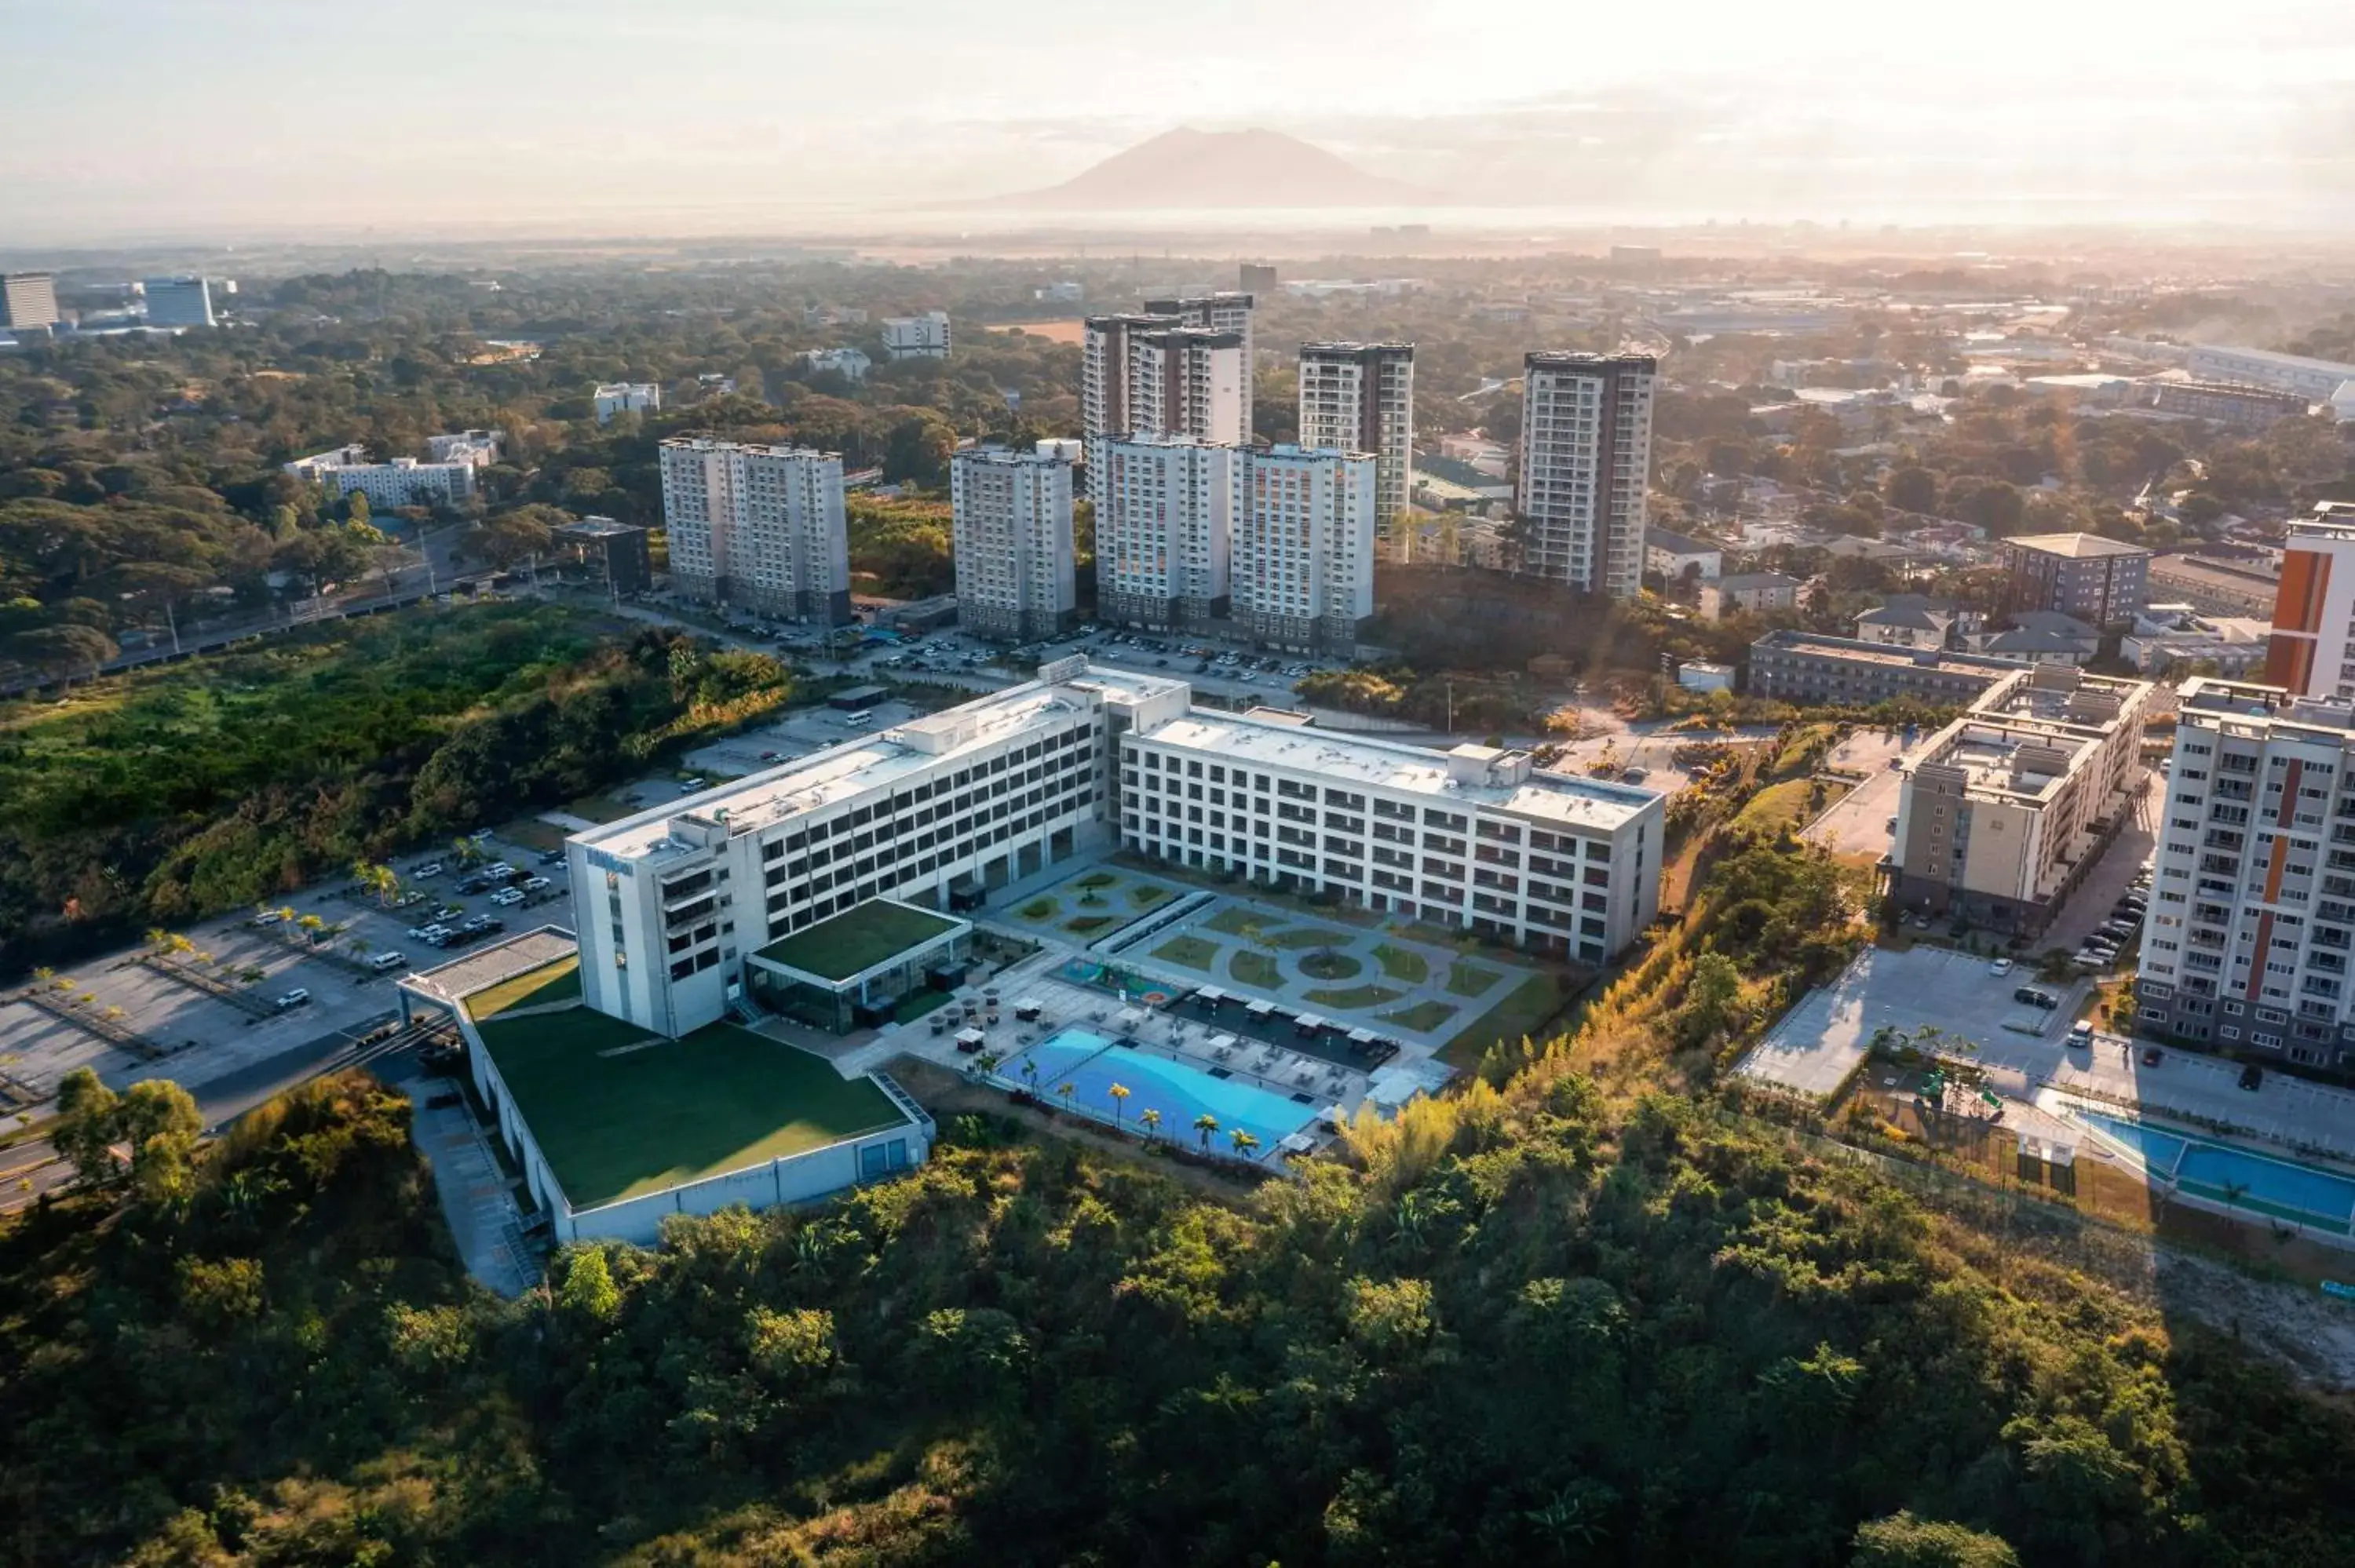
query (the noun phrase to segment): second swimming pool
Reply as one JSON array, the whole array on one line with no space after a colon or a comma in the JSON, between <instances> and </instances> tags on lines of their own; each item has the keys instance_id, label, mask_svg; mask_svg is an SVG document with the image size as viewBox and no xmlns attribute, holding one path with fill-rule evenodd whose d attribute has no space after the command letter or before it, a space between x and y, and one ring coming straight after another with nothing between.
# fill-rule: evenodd
<instances>
[{"instance_id":1,"label":"second swimming pool","mask_svg":"<svg viewBox=\"0 0 2355 1568\"><path fill-rule=\"evenodd\" d=\"M2347 1234L2355 1220L2355 1179L2299 1163L2272 1158L2098 1112L2079 1109L2077 1117L2137 1157L2154 1178L2167 1179L2182 1191L2235 1207Z\"/></svg>"},{"instance_id":2,"label":"second swimming pool","mask_svg":"<svg viewBox=\"0 0 2355 1568\"><path fill-rule=\"evenodd\" d=\"M1008 1057L995 1069L997 1080L1032 1090L1046 1106L1062 1106L1138 1131L1149 1125L1141 1118L1148 1109L1159 1112L1157 1136L1197 1148L1204 1147L1197 1119L1207 1115L1217 1123L1207 1146L1213 1151L1235 1157L1232 1130L1241 1129L1257 1140L1258 1147L1240 1157L1258 1161L1273 1158L1278 1142L1314 1118L1317 1107L1233 1078L1220 1078L1200 1068L1137 1048L1118 1047L1112 1040L1084 1029L1067 1028ZM1108 1092L1115 1083L1131 1091L1124 1102ZM1073 1091L1067 1098L1059 1092L1068 1083Z\"/></svg>"}]
</instances>

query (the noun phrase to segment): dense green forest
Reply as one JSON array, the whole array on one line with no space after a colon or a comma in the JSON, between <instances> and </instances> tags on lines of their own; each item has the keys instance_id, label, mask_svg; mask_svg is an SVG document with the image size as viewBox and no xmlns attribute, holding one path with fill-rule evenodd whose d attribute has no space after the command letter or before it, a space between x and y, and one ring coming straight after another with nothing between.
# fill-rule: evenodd
<instances>
[{"instance_id":1,"label":"dense green forest","mask_svg":"<svg viewBox=\"0 0 2355 1568\"><path fill-rule=\"evenodd\" d=\"M344 622L80 689L69 703L0 705L0 973L134 940L140 930L272 899L326 872L578 797L638 769L661 749L774 705L791 693L786 671L767 655L710 651L674 630L606 628L581 612L555 607L493 603Z\"/></svg>"}]
</instances>

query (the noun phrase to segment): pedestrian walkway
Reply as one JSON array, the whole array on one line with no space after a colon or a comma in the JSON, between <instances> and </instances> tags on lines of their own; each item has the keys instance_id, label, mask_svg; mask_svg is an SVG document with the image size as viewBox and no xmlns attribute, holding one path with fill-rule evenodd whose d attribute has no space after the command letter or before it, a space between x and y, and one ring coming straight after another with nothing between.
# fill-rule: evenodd
<instances>
[{"instance_id":1,"label":"pedestrian walkway","mask_svg":"<svg viewBox=\"0 0 2355 1568\"><path fill-rule=\"evenodd\" d=\"M407 1086L411 1097L414 1141L432 1169L436 1188L453 1241L471 1277L509 1300L525 1294L539 1278L539 1261L523 1236L522 1213L501 1167L464 1103L428 1109L428 1101L459 1089L454 1080L421 1078Z\"/></svg>"}]
</instances>

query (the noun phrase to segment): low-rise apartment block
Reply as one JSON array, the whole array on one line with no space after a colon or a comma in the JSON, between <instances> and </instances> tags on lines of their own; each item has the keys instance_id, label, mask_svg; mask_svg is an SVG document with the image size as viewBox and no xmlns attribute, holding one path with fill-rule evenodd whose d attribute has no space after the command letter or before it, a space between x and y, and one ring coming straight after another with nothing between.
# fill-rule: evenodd
<instances>
[{"instance_id":1,"label":"low-rise apartment block","mask_svg":"<svg viewBox=\"0 0 2355 1568\"><path fill-rule=\"evenodd\" d=\"M1802 582L1786 575L1774 572L1732 574L1701 583L1699 604L1703 618L1713 622L1733 613L1769 613L1796 609Z\"/></svg>"},{"instance_id":2,"label":"low-rise apartment block","mask_svg":"<svg viewBox=\"0 0 2355 1568\"><path fill-rule=\"evenodd\" d=\"M1753 642L1749 653L1747 690L1753 694L1796 703L1868 706L1896 700L1938 706L1964 706L1976 700L1992 685L2019 673L2019 663L2004 660L1934 650L1916 652L1790 630L1778 630Z\"/></svg>"},{"instance_id":3,"label":"low-rise apartment block","mask_svg":"<svg viewBox=\"0 0 2355 1568\"><path fill-rule=\"evenodd\" d=\"M1647 527L1645 534L1645 570L1657 574L1673 584L1689 571L1700 581L1712 581L1722 575L1723 556L1721 546L1657 527Z\"/></svg>"},{"instance_id":4,"label":"low-rise apartment block","mask_svg":"<svg viewBox=\"0 0 2355 1568\"><path fill-rule=\"evenodd\" d=\"M2058 611L2100 627L2126 619L2147 601L2149 549L2083 532L2016 537L2004 541L2004 558L2009 571L2004 608L2012 610Z\"/></svg>"},{"instance_id":5,"label":"low-rise apartment block","mask_svg":"<svg viewBox=\"0 0 2355 1568\"><path fill-rule=\"evenodd\" d=\"M657 383L613 383L598 385L592 395L592 404L597 422L602 426L622 413L658 411L661 407L661 389Z\"/></svg>"},{"instance_id":6,"label":"low-rise apartment block","mask_svg":"<svg viewBox=\"0 0 2355 1568\"><path fill-rule=\"evenodd\" d=\"M406 456L381 462L371 461L364 446L354 444L285 463L283 471L294 477L321 484L336 495L365 494L372 509L387 510L408 505L459 507L472 501L476 493L477 463L471 455L442 461L422 462Z\"/></svg>"},{"instance_id":7,"label":"low-rise apartment block","mask_svg":"<svg viewBox=\"0 0 2355 1568\"><path fill-rule=\"evenodd\" d=\"M2155 688L2148 683L2086 675L2072 667L2019 671L1984 694L1966 714L1903 758L1899 810L1889 865L1891 897L1899 906L2017 931L2041 931L2126 820L2145 776L2138 758L2144 711Z\"/></svg>"},{"instance_id":8,"label":"low-rise apartment block","mask_svg":"<svg viewBox=\"0 0 2355 1568\"><path fill-rule=\"evenodd\" d=\"M979 447L956 453L951 464L955 581L961 627L978 635L1012 641L1029 641L1059 635L1077 622L1071 467L1053 456Z\"/></svg>"},{"instance_id":9,"label":"low-rise apartment block","mask_svg":"<svg viewBox=\"0 0 2355 1568\"><path fill-rule=\"evenodd\" d=\"M734 442L700 436L663 440L659 450L671 579L689 598L727 602L778 616L842 625L851 620L843 471L839 455L803 449Z\"/></svg>"},{"instance_id":10,"label":"low-rise apartment block","mask_svg":"<svg viewBox=\"0 0 2355 1568\"><path fill-rule=\"evenodd\" d=\"M951 353L950 319L944 311L932 311L917 315L882 318L880 325L883 344L889 358L894 361L919 357L945 359Z\"/></svg>"},{"instance_id":11,"label":"low-rise apartment block","mask_svg":"<svg viewBox=\"0 0 2355 1568\"><path fill-rule=\"evenodd\" d=\"M2147 569L2148 589L2153 600L2180 601L2205 614L2263 617L2271 615L2280 588L2279 570L2254 561L2230 561L2210 556L2169 554L2154 557Z\"/></svg>"},{"instance_id":12,"label":"low-rise apartment block","mask_svg":"<svg viewBox=\"0 0 2355 1568\"><path fill-rule=\"evenodd\" d=\"M2343 701L2305 698L2275 686L2198 678L2184 684L2159 832L2153 892L2136 991L2143 1027L2215 1048L2277 1054L2308 1065L2343 1066L2355 1055L2355 710Z\"/></svg>"}]
</instances>

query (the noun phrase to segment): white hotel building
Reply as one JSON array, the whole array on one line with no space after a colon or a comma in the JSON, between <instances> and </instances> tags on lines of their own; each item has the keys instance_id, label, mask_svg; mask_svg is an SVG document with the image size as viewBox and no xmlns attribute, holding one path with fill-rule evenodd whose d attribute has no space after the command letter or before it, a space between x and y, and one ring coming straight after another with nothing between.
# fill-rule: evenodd
<instances>
[{"instance_id":1,"label":"white hotel building","mask_svg":"<svg viewBox=\"0 0 2355 1568\"><path fill-rule=\"evenodd\" d=\"M385 462L370 461L365 447L357 444L306 457L283 465L284 471L296 478L319 483L339 496L358 493L366 495L372 510L387 510L406 505L461 507L475 497L477 460L471 454L450 461L421 462L411 457L399 457Z\"/></svg>"},{"instance_id":2,"label":"white hotel building","mask_svg":"<svg viewBox=\"0 0 2355 1568\"><path fill-rule=\"evenodd\" d=\"M954 567L960 626L980 636L1029 641L1060 634L1077 622L1071 465L1052 454L977 447L956 452L951 463Z\"/></svg>"},{"instance_id":3,"label":"white hotel building","mask_svg":"<svg viewBox=\"0 0 2355 1568\"><path fill-rule=\"evenodd\" d=\"M1373 614L1373 572L1377 527L1378 460L1369 453L1279 445L1265 450L1244 449L1237 458L1239 497L1234 509L1229 577L1231 619L1248 636L1262 643L1295 650L1355 653L1361 628Z\"/></svg>"},{"instance_id":4,"label":"white hotel building","mask_svg":"<svg viewBox=\"0 0 2355 1568\"><path fill-rule=\"evenodd\" d=\"M1085 850L1114 842L1204 870L1232 870L1599 963L1631 942L1657 912L1664 798L1646 789L1536 770L1527 754L1464 746L1448 754L1323 733L1269 716L1194 711L1185 683L1065 661L1042 668L1037 680L574 836L568 841L585 998L588 1005L675 1036L722 1017L743 1000L744 954L879 897L957 909Z\"/></svg>"},{"instance_id":5,"label":"white hotel building","mask_svg":"<svg viewBox=\"0 0 2355 1568\"><path fill-rule=\"evenodd\" d=\"M1189 436L1148 435L1110 440L1091 450L1091 480L1103 485L1096 513L1096 574L1100 619L1119 624L1149 627L1199 626L1229 609L1229 567L1241 452L1236 448Z\"/></svg>"},{"instance_id":6,"label":"white hotel building","mask_svg":"<svg viewBox=\"0 0 2355 1568\"><path fill-rule=\"evenodd\" d=\"M591 401L596 420L601 425L608 423L616 416L623 413L658 411L661 406L661 388L657 383L602 383L594 388Z\"/></svg>"},{"instance_id":7,"label":"white hotel building","mask_svg":"<svg viewBox=\"0 0 2355 1568\"><path fill-rule=\"evenodd\" d=\"M803 449L741 443L699 437L678 437L661 441L659 454L672 581L689 598L723 601L799 620L842 625L851 620L843 471L839 455Z\"/></svg>"},{"instance_id":8,"label":"white hotel building","mask_svg":"<svg viewBox=\"0 0 2355 1568\"><path fill-rule=\"evenodd\" d=\"M888 357L894 361L916 357L946 358L951 355L951 326L949 315L941 310L912 316L883 318L880 323L882 340Z\"/></svg>"}]
</instances>

